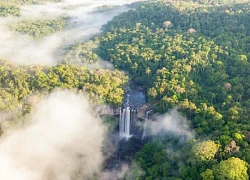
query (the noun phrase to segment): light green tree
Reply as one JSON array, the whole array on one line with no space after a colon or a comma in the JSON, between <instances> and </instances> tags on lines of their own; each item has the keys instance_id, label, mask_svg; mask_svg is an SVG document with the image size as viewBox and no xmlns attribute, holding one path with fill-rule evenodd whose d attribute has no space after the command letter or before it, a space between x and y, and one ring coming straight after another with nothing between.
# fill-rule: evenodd
<instances>
[{"instance_id":1,"label":"light green tree","mask_svg":"<svg viewBox=\"0 0 250 180\"><path fill-rule=\"evenodd\" d=\"M220 145L215 143L215 142L211 140L206 140L208 141L204 141L200 143L199 143L193 147L193 150L192 150L194 154L196 159L198 160L205 161L209 161L213 159L214 159L215 156L219 149Z\"/></svg>"},{"instance_id":2,"label":"light green tree","mask_svg":"<svg viewBox=\"0 0 250 180\"><path fill-rule=\"evenodd\" d=\"M213 168L214 174L216 180L246 180L249 178L247 172L247 163L244 161L238 158L232 157L227 160L223 161L221 161L218 165Z\"/></svg>"}]
</instances>

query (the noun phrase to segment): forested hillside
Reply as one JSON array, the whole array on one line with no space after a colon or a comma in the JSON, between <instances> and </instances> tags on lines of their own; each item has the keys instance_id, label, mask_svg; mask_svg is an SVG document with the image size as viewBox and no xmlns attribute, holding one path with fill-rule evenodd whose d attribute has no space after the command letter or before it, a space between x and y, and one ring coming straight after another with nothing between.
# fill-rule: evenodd
<instances>
[{"instance_id":1,"label":"forested hillside","mask_svg":"<svg viewBox=\"0 0 250 180\"><path fill-rule=\"evenodd\" d=\"M177 136L166 134L157 135L151 138L133 158L130 170L123 178L129 180L138 180L142 179L151 180L224 180L249 180L250 172L250 74L250 0L155 0L134 3L129 6L130 10L115 17L102 27L102 33L97 34L89 39L77 40L69 46L62 45L60 50L51 52L56 55L62 52L60 58L64 61L53 66L47 65L18 65L7 60L0 60L0 112L1 132L17 124L22 124L33 105L37 103L39 99L56 89L74 89L80 92L84 92L94 105L106 104L116 108L122 104L125 90L130 80L145 93L149 106L153 108L152 114L163 114L175 109L186 118L189 126L194 132L192 139L184 140ZM48 2L62 2L58 0L39 1L34 0L0 0L0 18L15 18L15 23L8 23L6 28L14 34L28 35L33 41L39 41L47 36L63 31L72 17L68 16L55 16L49 19L18 19L21 15L21 9L22 5L41 4ZM106 13L117 6L101 6L96 9L92 16L99 12ZM80 23L74 22L80 30Z\"/></svg>"},{"instance_id":2,"label":"forested hillside","mask_svg":"<svg viewBox=\"0 0 250 180\"><path fill-rule=\"evenodd\" d=\"M99 43L96 53L102 58L111 62L118 68L129 72L133 80L145 89L149 101L153 106L154 112L162 113L176 107L186 116L191 126L195 131L198 142L192 142L188 145L176 149L174 155L169 155L165 150L171 144L171 140L166 140L164 144L147 144L141 152L136 155L136 160L145 172L141 179L168 179L172 178L191 179L248 179L247 167L250 162L249 132L250 128L249 118L250 86L250 65L249 61L250 55L250 28L249 24L250 20L250 1L153 1L143 3L137 8L138 4L134 4L135 8L116 17L103 27L104 33L96 38Z\"/></svg>"},{"instance_id":3,"label":"forested hillside","mask_svg":"<svg viewBox=\"0 0 250 180\"><path fill-rule=\"evenodd\" d=\"M9 126L9 123L14 124L19 124L23 122L18 122L23 115L29 113L31 107L35 105L43 95L45 95L56 89L76 89L87 94L90 100L95 104L108 104L112 106L116 106L122 103L125 85L127 84L128 78L124 73L116 70L113 71L101 69L88 69L84 66L69 65L63 64L54 67L44 66L23 66L21 67L11 63L1 60L0 63L1 64L0 71L1 77L0 81L1 85L0 94L0 107L1 111L10 113L6 113L1 117L3 122L4 119L14 121L7 121L3 126Z\"/></svg>"}]
</instances>

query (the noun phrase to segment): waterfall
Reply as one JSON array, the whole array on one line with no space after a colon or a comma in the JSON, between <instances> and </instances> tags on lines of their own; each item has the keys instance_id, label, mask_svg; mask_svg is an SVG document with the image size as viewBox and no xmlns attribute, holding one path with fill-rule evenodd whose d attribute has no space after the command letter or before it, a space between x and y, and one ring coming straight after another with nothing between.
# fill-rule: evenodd
<instances>
[{"instance_id":1,"label":"waterfall","mask_svg":"<svg viewBox=\"0 0 250 180\"><path fill-rule=\"evenodd\" d=\"M149 114L152 110L148 111L147 110L146 115L144 125L142 139L144 139L145 138L147 129L147 125L149 117Z\"/></svg>"},{"instance_id":2,"label":"waterfall","mask_svg":"<svg viewBox=\"0 0 250 180\"><path fill-rule=\"evenodd\" d=\"M120 109L120 115L119 130L120 136L121 138L125 137L128 138L132 136L133 132L134 114L136 111L132 109L129 108L131 107L127 107L123 109Z\"/></svg>"}]
</instances>

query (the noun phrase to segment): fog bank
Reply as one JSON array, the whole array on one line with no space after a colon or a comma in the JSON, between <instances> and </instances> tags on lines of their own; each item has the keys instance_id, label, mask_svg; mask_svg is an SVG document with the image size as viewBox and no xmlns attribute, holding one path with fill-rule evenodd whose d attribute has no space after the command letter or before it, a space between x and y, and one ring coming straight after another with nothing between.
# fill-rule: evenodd
<instances>
[{"instance_id":1,"label":"fog bank","mask_svg":"<svg viewBox=\"0 0 250 180\"><path fill-rule=\"evenodd\" d=\"M128 7L124 6L105 12L105 11L96 12L97 7L105 5L122 5L138 1L136 0L121 0L117 1L111 0L66 0L65 2L59 3L50 3L43 5L35 5L23 6L21 9L21 17L17 18L0 18L0 58L10 60L20 64L31 64L54 65L62 61L61 54L61 49L68 45L85 41L91 36L100 32L101 27L109 21L115 16L130 9ZM58 17L60 16L67 16L71 17L66 27L63 31L55 33L51 35L38 40L34 40L24 35L18 33L12 32L8 28L9 25L23 20L40 19L49 19Z\"/></svg>"},{"instance_id":2,"label":"fog bank","mask_svg":"<svg viewBox=\"0 0 250 180\"><path fill-rule=\"evenodd\" d=\"M171 112L165 114L158 117L157 116L157 121L149 121L149 128L151 132L151 135L168 134L173 135L179 138L180 138L181 141L185 141L194 138L194 133L190 128L186 119L175 109L174 109L170 111Z\"/></svg>"},{"instance_id":3,"label":"fog bank","mask_svg":"<svg viewBox=\"0 0 250 180\"><path fill-rule=\"evenodd\" d=\"M69 180L76 176L79 179L87 178L100 170L101 163L103 162L103 155L101 150L105 134L105 128L100 119L91 114L88 101L82 96L70 91L63 91L59 92L55 92L39 102L30 115L30 121L26 126L7 133L0 138L0 179L13 180L42 180L46 179L57 180Z\"/></svg>"}]
</instances>

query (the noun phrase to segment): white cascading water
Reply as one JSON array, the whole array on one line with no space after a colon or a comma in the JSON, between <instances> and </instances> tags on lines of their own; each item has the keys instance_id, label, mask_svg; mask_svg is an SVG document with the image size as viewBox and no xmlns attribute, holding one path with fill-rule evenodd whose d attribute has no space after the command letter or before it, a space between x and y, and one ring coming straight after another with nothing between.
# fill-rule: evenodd
<instances>
[{"instance_id":1,"label":"white cascading water","mask_svg":"<svg viewBox=\"0 0 250 180\"><path fill-rule=\"evenodd\" d=\"M126 122L125 129L125 135L130 135L130 110L128 106L125 111L126 115L124 116L126 117L125 124Z\"/></svg>"},{"instance_id":2,"label":"white cascading water","mask_svg":"<svg viewBox=\"0 0 250 180\"><path fill-rule=\"evenodd\" d=\"M128 138L132 136L132 128L134 115L133 115L135 111L134 110L129 108L129 107L124 108L126 109L121 109L120 111L120 115L119 130L120 136L121 138L125 137Z\"/></svg>"},{"instance_id":3,"label":"white cascading water","mask_svg":"<svg viewBox=\"0 0 250 180\"><path fill-rule=\"evenodd\" d=\"M144 139L146 135L147 129L147 122L149 118L149 114L152 110L148 111L146 113L146 118L145 119L143 132L142 139Z\"/></svg>"}]
</instances>

